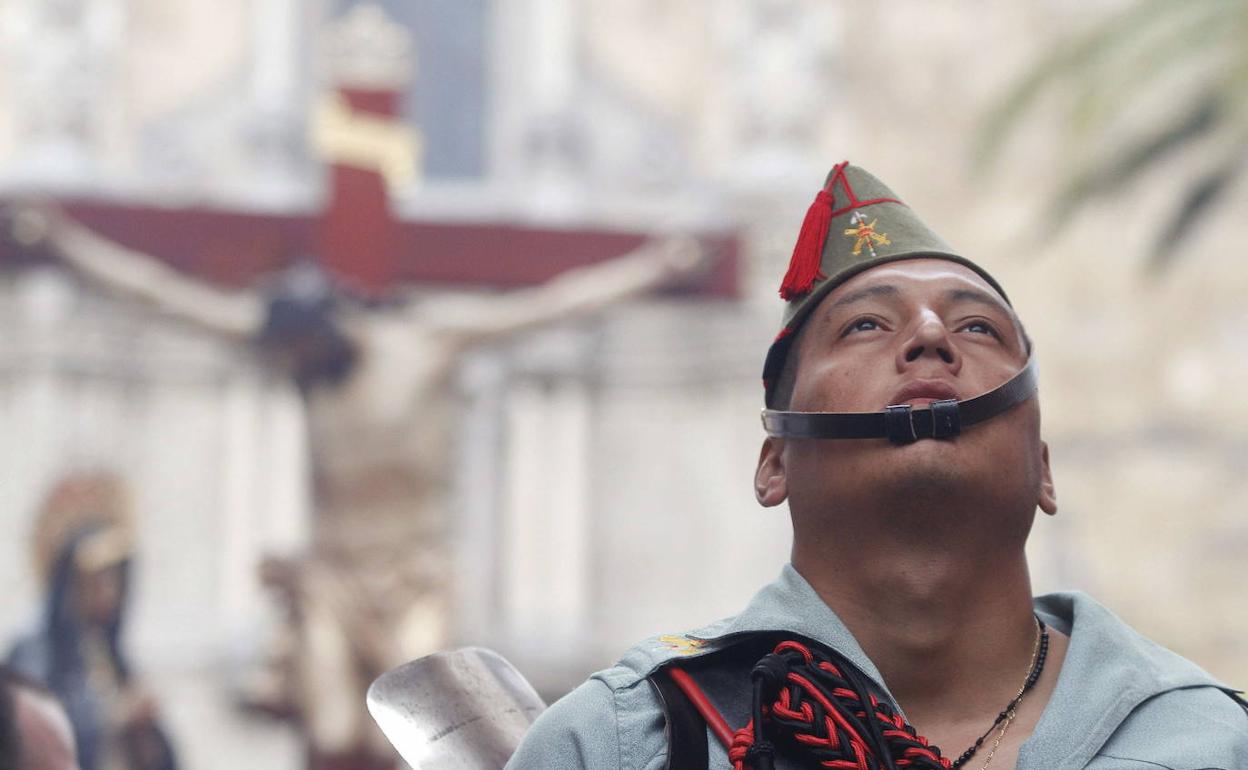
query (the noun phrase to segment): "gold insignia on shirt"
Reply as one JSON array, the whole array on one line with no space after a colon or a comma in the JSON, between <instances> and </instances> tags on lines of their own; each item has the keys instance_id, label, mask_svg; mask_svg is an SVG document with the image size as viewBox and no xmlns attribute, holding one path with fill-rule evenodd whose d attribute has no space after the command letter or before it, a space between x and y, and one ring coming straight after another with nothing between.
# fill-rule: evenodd
<instances>
[{"instance_id":1,"label":"gold insignia on shirt","mask_svg":"<svg viewBox=\"0 0 1248 770\"><path fill-rule=\"evenodd\" d=\"M854 246L851 253L855 256L859 256L865 244L872 257L877 257L874 245L888 245L892 243L885 234L876 232L875 227L879 219L873 220L868 223L861 211L855 211L850 220L855 227L844 230L844 235L856 239Z\"/></svg>"},{"instance_id":2,"label":"gold insignia on shirt","mask_svg":"<svg viewBox=\"0 0 1248 770\"><path fill-rule=\"evenodd\" d=\"M659 641L668 647L667 648L675 651L681 655L687 655L695 653L708 643L704 640L698 639L680 635L673 635L667 634L659 637Z\"/></svg>"}]
</instances>

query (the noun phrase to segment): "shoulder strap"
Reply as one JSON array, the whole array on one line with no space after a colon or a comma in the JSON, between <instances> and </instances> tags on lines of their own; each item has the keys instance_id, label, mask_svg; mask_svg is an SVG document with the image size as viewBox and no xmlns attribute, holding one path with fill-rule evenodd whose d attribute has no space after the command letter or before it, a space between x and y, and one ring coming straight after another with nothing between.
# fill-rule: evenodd
<instances>
[{"instance_id":1,"label":"shoulder strap","mask_svg":"<svg viewBox=\"0 0 1248 770\"><path fill-rule=\"evenodd\" d=\"M655 672L647 678L657 693L666 718L666 733L668 741L668 755L667 770L706 770L709 766L709 756L707 744L707 723L702 716L672 677L670 667Z\"/></svg>"}]
</instances>

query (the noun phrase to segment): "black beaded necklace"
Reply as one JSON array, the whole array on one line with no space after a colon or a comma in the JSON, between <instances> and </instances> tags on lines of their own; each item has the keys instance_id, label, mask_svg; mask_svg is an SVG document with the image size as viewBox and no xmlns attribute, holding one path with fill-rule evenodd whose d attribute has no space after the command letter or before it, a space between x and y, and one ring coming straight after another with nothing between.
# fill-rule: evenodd
<instances>
[{"instance_id":1,"label":"black beaded necklace","mask_svg":"<svg viewBox=\"0 0 1248 770\"><path fill-rule=\"evenodd\" d=\"M1049 635L1046 625L1039 617L1035 615L1039 636L1033 656L1033 661L1025 682L1019 692L1000 713L989 728L965 751L951 764L951 770L956 770L967 762L981 747L986 738L1005 720L1012 719L1016 708L1024 696L1035 684L1043 670L1049 643Z\"/></svg>"}]
</instances>

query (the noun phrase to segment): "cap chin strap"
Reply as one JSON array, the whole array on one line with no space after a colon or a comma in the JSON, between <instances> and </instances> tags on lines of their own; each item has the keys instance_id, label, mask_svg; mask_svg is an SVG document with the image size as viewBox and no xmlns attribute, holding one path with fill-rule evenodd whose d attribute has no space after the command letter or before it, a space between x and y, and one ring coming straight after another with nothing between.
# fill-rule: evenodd
<instances>
[{"instance_id":1,"label":"cap chin strap","mask_svg":"<svg viewBox=\"0 0 1248 770\"><path fill-rule=\"evenodd\" d=\"M779 438L848 439L886 438L896 444L907 444L923 438L949 439L959 434L963 428L988 420L1029 399L1037 390L1036 359L1031 355L1024 367L1008 381L994 389L977 397L962 401L951 399L932 402L929 408L914 409L908 404L889 406L882 412L853 413L801 412L764 409L762 413L763 427L769 436Z\"/></svg>"}]
</instances>

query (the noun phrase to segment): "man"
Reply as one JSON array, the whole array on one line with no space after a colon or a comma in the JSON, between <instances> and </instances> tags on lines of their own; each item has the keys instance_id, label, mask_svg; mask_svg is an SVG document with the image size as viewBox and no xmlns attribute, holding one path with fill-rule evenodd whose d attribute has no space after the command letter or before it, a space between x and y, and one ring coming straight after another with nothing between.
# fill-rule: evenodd
<instances>
[{"instance_id":1,"label":"man","mask_svg":"<svg viewBox=\"0 0 1248 770\"><path fill-rule=\"evenodd\" d=\"M1071 592L1032 599L1024 547L1036 510L1057 513L1047 447L1041 438L1030 342L1002 287L983 269L951 249L885 186L859 167L835 166L807 215L781 294L787 301L784 328L769 352L764 373L767 431L755 479L756 498L766 507L788 502L795 532L791 564L738 615L684 635L648 639L549 709L534 726L507 767L608 769L841 767L846 768L954 767L1043 770L1074 768L1248 768L1248 715L1235 693L1189 662L1141 637L1086 595Z\"/></svg>"},{"instance_id":2,"label":"man","mask_svg":"<svg viewBox=\"0 0 1248 770\"><path fill-rule=\"evenodd\" d=\"M0 770L78 770L73 730L67 715L53 693L41 685L4 666L0 666Z\"/></svg>"}]
</instances>

